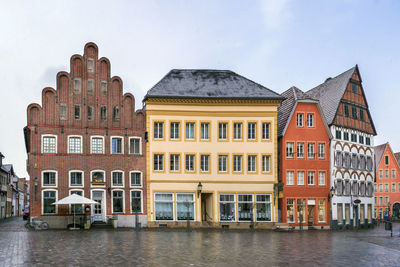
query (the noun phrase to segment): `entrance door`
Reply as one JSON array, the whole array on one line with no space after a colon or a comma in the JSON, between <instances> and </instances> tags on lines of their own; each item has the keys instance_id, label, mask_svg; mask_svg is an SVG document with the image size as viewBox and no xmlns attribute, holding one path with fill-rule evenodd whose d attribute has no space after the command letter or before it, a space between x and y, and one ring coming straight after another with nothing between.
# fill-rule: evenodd
<instances>
[{"instance_id":1,"label":"entrance door","mask_svg":"<svg viewBox=\"0 0 400 267\"><path fill-rule=\"evenodd\" d=\"M95 221L105 221L105 209L104 191L92 191L92 199L98 203L100 203L96 205L92 205L92 220Z\"/></svg>"},{"instance_id":2,"label":"entrance door","mask_svg":"<svg viewBox=\"0 0 400 267\"><path fill-rule=\"evenodd\" d=\"M213 220L213 216L212 197L213 197L212 193L202 193L201 196L201 207L202 221L207 222L212 222Z\"/></svg>"},{"instance_id":3,"label":"entrance door","mask_svg":"<svg viewBox=\"0 0 400 267\"><path fill-rule=\"evenodd\" d=\"M308 226L312 226L313 225L314 215L314 206L308 205L310 206L306 206L308 207L308 211L307 215L308 219L307 223L308 221Z\"/></svg>"}]
</instances>

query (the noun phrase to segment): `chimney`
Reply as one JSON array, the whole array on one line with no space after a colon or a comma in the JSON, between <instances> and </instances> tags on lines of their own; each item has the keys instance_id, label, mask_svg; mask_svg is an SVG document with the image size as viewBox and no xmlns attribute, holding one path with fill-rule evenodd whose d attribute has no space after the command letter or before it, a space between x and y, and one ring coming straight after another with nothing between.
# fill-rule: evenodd
<instances>
[{"instance_id":1,"label":"chimney","mask_svg":"<svg viewBox=\"0 0 400 267\"><path fill-rule=\"evenodd\" d=\"M4 157L4 156L0 151L0 168L3 164L2 161Z\"/></svg>"}]
</instances>

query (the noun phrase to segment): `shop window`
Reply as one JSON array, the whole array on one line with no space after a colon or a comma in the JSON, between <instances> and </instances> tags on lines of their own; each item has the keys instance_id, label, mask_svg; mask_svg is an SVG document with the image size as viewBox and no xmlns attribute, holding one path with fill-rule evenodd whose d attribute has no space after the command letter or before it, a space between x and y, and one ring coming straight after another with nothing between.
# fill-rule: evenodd
<instances>
[{"instance_id":1,"label":"shop window","mask_svg":"<svg viewBox=\"0 0 400 267\"><path fill-rule=\"evenodd\" d=\"M173 220L173 194L171 193L155 193L155 219L158 220Z\"/></svg>"},{"instance_id":2,"label":"shop window","mask_svg":"<svg viewBox=\"0 0 400 267\"><path fill-rule=\"evenodd\" d=\"M141 213L142 211L142 192L140 191L131 191L131 212L134 213Z\"/></svg>"},{"instance_id":3,"label":"shop window","mask_svg":"<svg viewBox=\"0 0 400 267\"><path fill-rule=\"evenodd\" d=\"M325 200L321 199L319 200L318 201L318 222L325 222Z\"/></svg>"},{"instance_id":4,"label":"shop window","mask_svg":"<svg viewBox=\"0 0 400 267\"><path fill-rule=\"evenodd\" d=\"M114 190L113 192L112 190L112 212L115 213L123 213L123 204L124 200L123 195L124 193L125 192L117 190L119 191Z\"/></svg>"},{"instance_id":5,"label":"shop window","mask_svg":"<svg viewBox=\"0 0 400 267\"><path fill-rule=\"evenodd\" d=\"M295 222L294 205L295 201L294 199L287 199L287 212L286 216L287 218L287 222Z\"/></svg>"},{"instance_id":6,"label":"shop window","mask_svg":"<svg viewBox=\"0 0 400 267\"><path fill-rule=\"evenodd\" d=\"M297 220L300 224L300 222L305 223L305 214L304 210L305 204L305 199L297 199L297 212L298 216Z\"/></svg>"},{"instance_id":7,"label":"shop window","mask_svg":"<svg viewBox=\"0 0 400 267\"><path fill-rule=\"evenodd\" d=\"M220 221L235 221L235 195L233 194L220 194L219 205L220 203Z\"/></svg>"},{"instance_id":8,"label":"shop window","mask_svg":"<svg viewBox=\"0 0 400 267\"><path fill-rule=\"evenodd\" d=\"M56 205L53 205L54 202L56 202L56 192L55 190L53 191L43 191L43 214L46 215L52 214L56 214Z\"/></svg>"},{"instance_id":9,"label":"shop window","mask_svg":"<svg viewBox=\"0 0 400 267\"><path fill-rule=\"evenodd\" d=\"M257 194L256 197L256 220L259 221L271 221L272 216L271 215L271 197L270 195L262 194Z\"/></svg>"},{"instance_id":10,"label":"shop window","mask_svg":"<svg viewBox=\"0 0 400 267\"><path fill-rule=\"evenodd\" d=\"M71 207L71 213L74 214L83 214L83 205L81 204L72 204ZM70 195L75 194L81 196L83 195L83 191L81 190L71 190L70 193Z\"/></svg>"},{"instance_id":11,"label":"shop window","mask_svg":"<svg viewBox=\"0 0 400 267\"><path fill-rule=\"evenodd\" d=\"M183 220L185 221L190 220L194 220L194 194L190 194L178 193L176 194L177 200L177 219L178 221Z\"/></svg>"},{"instance_id":12,"label":"shop window","mask_svg":"<svg viewBox=\"0 0 400 267\"><path fill-rule=\"evenodd\" d=\"M254 208L253 199L253 195L249 194L239 194L238 197L238 220L241 221L253 221L253 206Z\"/></svg>"}]
</instances>

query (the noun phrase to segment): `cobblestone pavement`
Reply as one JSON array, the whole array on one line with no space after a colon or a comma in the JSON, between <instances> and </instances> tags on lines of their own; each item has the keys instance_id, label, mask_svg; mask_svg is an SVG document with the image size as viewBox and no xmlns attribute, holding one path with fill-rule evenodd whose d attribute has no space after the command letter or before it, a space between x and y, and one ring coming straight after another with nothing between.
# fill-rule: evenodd
<instances>
[{"instance_id":1,"label":"cobblestone pavement","mask_svg":"<svg viewBox=\"0 0 400 267\"><path fill-rule=\"evenodd\" d=\"M390 238L390 232L386 232L381 226L372 230L348 231L319 231L287 232L259 231L254 232L242 231L194 231L190 232L169 230L165 231L143 231L137 232L130 229L77 231L59 230L37 231L29 231L25 229L23 218L14 218L0 221L0 266L160 266L400 266L400 239L399 234L400 224L394 224L394 237Z\"/></svg>"}]
</instances>

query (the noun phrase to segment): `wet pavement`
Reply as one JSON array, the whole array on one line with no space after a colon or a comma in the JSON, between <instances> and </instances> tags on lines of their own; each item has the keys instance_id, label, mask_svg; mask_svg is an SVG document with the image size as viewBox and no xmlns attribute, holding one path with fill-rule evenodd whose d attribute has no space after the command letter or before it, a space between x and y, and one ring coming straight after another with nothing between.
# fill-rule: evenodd
<instances>
[{"instance_id":1,"label":"wet pavement","mask_svg":"<svg viewBox=\"0 0 400 267\"><path fill-rule=\"evenodd\" d=\"M348 231L304 231L300 232L246 231L194 231L190 232L169 230L165 231L152 231L144 230L137 232L131 229L75 231L61 230L33 231L25 229L23 218L14 218L0 221L0 266L157 266L400 266L400 224L394 224L394 237L390 238L390 232L384 231L383 226L370 230Z\"/></svg>"}]
</instances>

